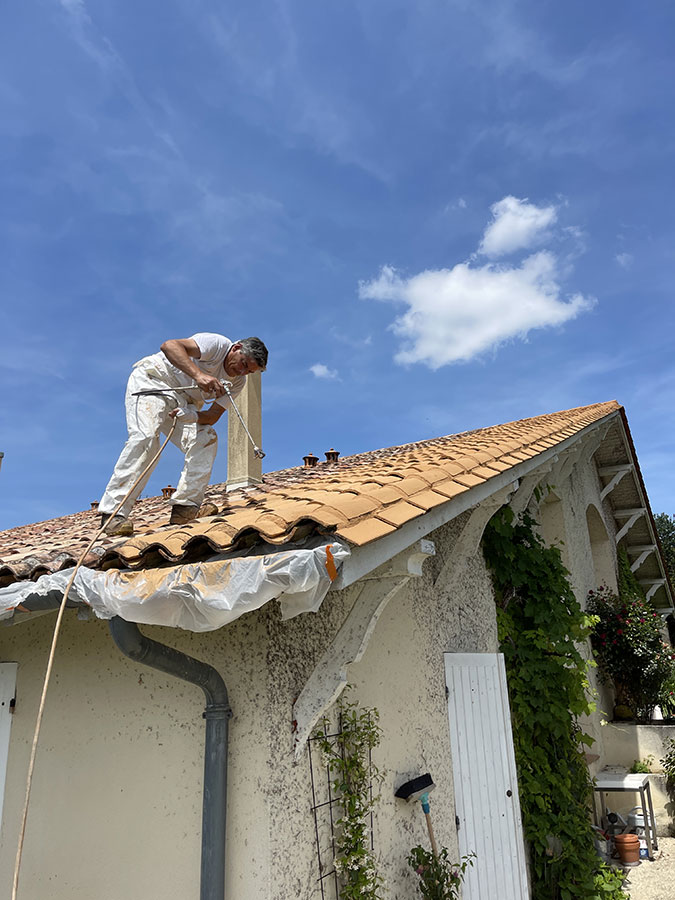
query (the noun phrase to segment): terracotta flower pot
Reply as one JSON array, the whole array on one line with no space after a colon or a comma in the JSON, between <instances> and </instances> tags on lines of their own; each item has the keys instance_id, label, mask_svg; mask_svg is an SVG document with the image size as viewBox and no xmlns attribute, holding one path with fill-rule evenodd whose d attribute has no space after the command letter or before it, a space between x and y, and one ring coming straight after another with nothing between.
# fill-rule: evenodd
<instances>
[{"instance_id":1,"label":"terracotta flower pot","mask_svg":"<svg viewBox=\"0 0 675 900\"><path fill-rule=\"evenodd\" d=\"M636 834L619 834L614 837L615 846L619 855L620 860L624 865L633 866L639 863L640 844L639 839Z\"/></svg>"}]
</instances>

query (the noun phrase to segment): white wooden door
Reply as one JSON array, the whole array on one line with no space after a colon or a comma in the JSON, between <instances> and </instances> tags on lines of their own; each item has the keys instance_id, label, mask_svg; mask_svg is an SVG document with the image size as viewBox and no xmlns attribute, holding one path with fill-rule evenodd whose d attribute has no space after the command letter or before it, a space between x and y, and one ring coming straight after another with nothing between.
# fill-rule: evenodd
<instances>
[{"instance_id":1,"label":"white wooden door","mask_svg":"<svg viewBox=\"0 0 675 900\"><path fill-rule=\"evenodd\" d=\"M18 663L0 663L0 824L2 820L2 813L8 754L12 714L11 713L11 702L15 695L16 676Z\"/></svg>"},{"instance_id":2,"label":"white wooden door","mask_svg":"<svg viewBox=\"0 0 675 900\"><path fill-rule=\"evenodd\" d=\"M477 857L472 868L467 869L463 892L463 900L529 900L529 891L504 662L502 654L449 654L444 654L445 660L456 811L459 822L458 839L461 856L473 851Z\"/></svg>"}]
</instances>

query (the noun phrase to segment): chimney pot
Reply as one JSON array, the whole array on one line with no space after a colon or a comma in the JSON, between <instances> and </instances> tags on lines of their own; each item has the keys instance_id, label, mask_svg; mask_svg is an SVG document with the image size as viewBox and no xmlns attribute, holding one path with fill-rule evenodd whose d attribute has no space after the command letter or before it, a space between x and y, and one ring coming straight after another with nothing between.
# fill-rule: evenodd
<instances>
[{"instance_id":1,"label":"chimney pot","mask_svg":"<svg viewBox=\"0 0 675 900\"><path fill-rule=\"evenodd\" d=\"M303 457L305 467L314 467L318 462L318 457L314 456L311 452L309 454Z\"/></svg>"},{"instance_id":2,"label":"chimney pot","mask_svg":"<svg viewBox=\"0 0 675 900\"><path fill-rule=\"evenodd\" d=\"M176 489L169 485L162 489L162 495L164 499L170 499L172 495Z\"/></svg>"},{"instance_id":3,"label":"chimney pot","mask_svg":"<svg viewBox=\"0 0 675 900\"><path fill-rule=\"evenodd\" d=\"M325 452L326 460L329 463L337 463L339 455L339 451L334 450L334 448L330 448L330 450Z\"/></svg>"},{"instance_id":4,"label":"chimney pot","mask_svg":"<svg viewBox=\"0 0 675 900\"><path fill-rule=\"evenodd\" d=\"M97 510L99 506L99 501L91 501L90 505L92 510Z\"/></svg>"}]
</instances>

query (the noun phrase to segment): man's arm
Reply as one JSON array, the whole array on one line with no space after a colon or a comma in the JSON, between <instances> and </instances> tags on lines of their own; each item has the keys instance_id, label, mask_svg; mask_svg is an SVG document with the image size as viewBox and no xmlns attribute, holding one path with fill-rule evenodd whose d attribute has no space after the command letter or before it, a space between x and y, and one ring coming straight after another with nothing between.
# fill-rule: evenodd
<instances>
[{"instance_id":1,"label":"man's arm","mask_svg":"<svg viewBox=\"0 0 675 900\"><path fill-rule=\"evenodd\" d=\"M171 339L164 342L160 348L170 363L195 380L200 390L204 393L221 396L226 392L218 379L203 372L193 361L202 355L197 344L193 339Z\"/></svg>"},{"instance_id":2,"label":"man's arm","mask_svg":"<svg viewBox=\"0 0 675 900\"><path fill-rule=\"evenodd\" d=\"M217 422L225 411L224 407L217 403L213 403L209 409L200 411L198 413L198 424L205 425L212 425Z\"/></svg>"}]
</instances>

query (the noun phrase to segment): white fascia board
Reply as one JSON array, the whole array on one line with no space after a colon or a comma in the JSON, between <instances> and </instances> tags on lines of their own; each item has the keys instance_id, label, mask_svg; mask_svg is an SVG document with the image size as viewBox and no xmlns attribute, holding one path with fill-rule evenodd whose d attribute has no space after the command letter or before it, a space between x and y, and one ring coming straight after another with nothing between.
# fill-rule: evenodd
<instances>
[{"instance_id":1,"label":"white fascia board","mask_svg":"<svg viewBox=\"0 0 675 900\"><path fill-rule=\"evenodd\" d=\"M433 531L505 488L534 471L577 443L583 441L590 435L600 428L604 428L620 415L618 410L589 425L560 443L513 467L468 490L400 527L396 531L362 547L352 548L351 556L343 563L338 577L331 586L331 590L339 590L347 587Z\"/></svg>"}]
</instances>

